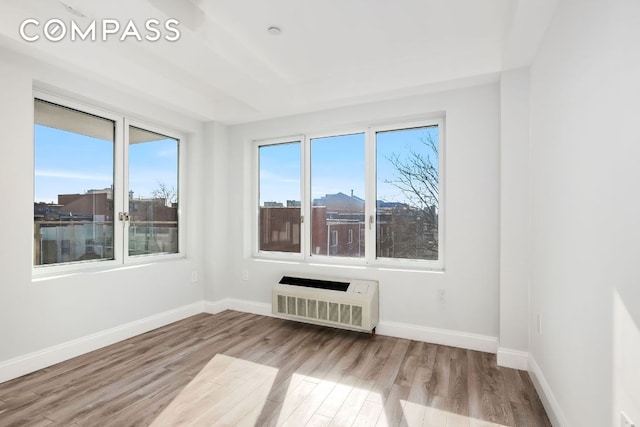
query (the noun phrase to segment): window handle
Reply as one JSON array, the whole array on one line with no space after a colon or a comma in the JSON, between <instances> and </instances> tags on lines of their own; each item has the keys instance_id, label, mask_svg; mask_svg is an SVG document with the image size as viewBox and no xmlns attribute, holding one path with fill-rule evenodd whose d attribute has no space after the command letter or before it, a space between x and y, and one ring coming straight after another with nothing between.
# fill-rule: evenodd
<instances>
[{"instance_id":1,"label":"window handle","mask_svg":"<svg viewBox=\"0 0 640 427\"><path fill-rule=\"evenodd\" d=\"M122 221L130 221L130 217L129 213L125 212L120 212L119 215L119 220Z\"/></svg>"},{"instance_id":2,"label":"window handle","mask_svg":"<svg viewBox=\"0 0 640 427\"><path fill-rule=\"evenodd\" d=\"M372 226L374 222L374 217L375 216L371 215L369 217L369 229L372 229Z\"/></svg>"}]
</instances>

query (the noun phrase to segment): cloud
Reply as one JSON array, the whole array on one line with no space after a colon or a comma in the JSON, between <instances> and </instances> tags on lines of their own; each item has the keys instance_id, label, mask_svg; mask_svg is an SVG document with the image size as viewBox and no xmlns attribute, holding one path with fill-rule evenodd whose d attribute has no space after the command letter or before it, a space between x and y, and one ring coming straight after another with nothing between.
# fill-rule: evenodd
<instances>
[{"instance_id":1,"label":"cloud","mask_svg":"<svg viewBox=\"0 0 640 427\"><path fill-rule=\"evenodd\" d=\"M297 178L292 178L284 177L280 175L267 170L262 169L260 172L260 178L261 182L267 181L271 181L279 183L299 183L301 179Z\"/></svg>"},{"instance_id":2,"label":"cloud","mask_svg":"<svg viewBox=\"0 0 640 427\"><path fill-rule=\"evenodd\" d=\"M156 155L157 157L166 158L176 158L177 152L177 151L175 148L172 149L157 150Z\"/></svg>"},{"instance_id":3,"label":"cloud","mask_svg":"<svg viewBox=\"0 0 640 427\"><path fill-rule=\"evenodd\" d=\"M69 179L84 180L101 181L112 181L114 176L95 174L91 174L72 172L52 170L35 170L35 176L42 177L58 178Z\"/></svg>"}]
</instances>

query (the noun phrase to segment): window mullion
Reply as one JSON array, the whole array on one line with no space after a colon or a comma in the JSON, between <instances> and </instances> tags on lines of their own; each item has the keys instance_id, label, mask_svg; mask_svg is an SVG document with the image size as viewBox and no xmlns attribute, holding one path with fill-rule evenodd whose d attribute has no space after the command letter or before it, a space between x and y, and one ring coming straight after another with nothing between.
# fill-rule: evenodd
<instances>
[{"instance_id":1,"label":"window mullion","mask_svg":"<svg viewBox=\"0 0 640 427\"><path fill-rule=\"evenodd\" d=\"M365 259L367 263L375 262L376 246L376 228L377 224L376 213L376 159L375 132L369 127L366 132L365 149L365 162L366 166L365 177L366 189L365 204Z\"/></svg>"},{"instance_id":2,"label":"window mullion","mask_svg":"<svg viewBox=\"0 0 640 427\"><path fill-rule=\"evenodd\" d=\"M311 174L310 167L311 163L310 154L310 140L306 135L301 140L302 147L301 148L302 173L301 180L302 185L301 192L304 219L303 226L303 237L301 240L302 247L301 252L304 259L310 259L312 252L311 246L312 238L311 234L312 230L312 214L311 183Z\"/></svg>"},{"instance_id":3,"label":"window mullion","mask_svg":"<svg viewBox=\"0 0 640 427\"><path fill-rule=\"evenodd\" d=\"M119 212L126 212L125 194L127 178L126 175L126 161L127 156L126 151L126 127L124 118L118 118L115 122L115 134L114 157L115 161L114 168L114 187L113 191L114 213L114 257L118 262L123 263L126 261L126 251L124 250L126 242L126 234L124 231L124 222L119 219Z\"/></svg>"}]
</instances>

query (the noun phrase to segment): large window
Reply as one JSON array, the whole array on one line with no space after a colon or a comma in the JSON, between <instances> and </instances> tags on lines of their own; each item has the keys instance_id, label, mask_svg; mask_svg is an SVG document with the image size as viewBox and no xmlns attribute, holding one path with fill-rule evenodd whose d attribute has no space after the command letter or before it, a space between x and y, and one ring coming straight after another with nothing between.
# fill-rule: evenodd
<instances>
[{"instance_id":1,"label":"large window","mask_svg":"<svg viewBox=\"0 0 640 427\"><path fill-rule=\"evenodd\" d=\"M294 253L301 253L301 145L299 141L260 146L259 151L259 250L264 251Z\"/></svg>"},{"instance_id":2,"label":"large window","mask_svg":"<svg viewBox=\"0 0 640 427\"><path fill-rule=\"evenodd\" d=\"M364 197L365 179L365 133L324 137L311 139L311 194L312 200L311 231L311 254L344 257L363 257L365 252L364 241L358 242L349 241L346 236L356 230L358 235L365 223L365 201ZM340 235L345 236L339 240Z\"/></svg>"},{"instance_id":3,"label":"large window","mask_svg":"<svg viewBox=\"0 0 640 427\"><path fill-rule=\"evenodd\" d=\"M356 263L401 264L438 268L443 267L442 252L443 209L442 202L442 168L443 120L439 119L403 125L374 127L353 132L302 138L296 142L266 141L257 143L258 169L259 214L256 220L256 254L265 256L289 252L306 259L348 261ZM295 227L295 245L292 238Z\"/></svg>"},{"instance_id":4,"label":"large window","mask_svg":"<svg viewBox=\"0 0 640 427\"><path fill-rule=\"evenodd\" d=\"M178 224L178 170L179 138L158 133L141 126L128 126L126 118L44 95L34 101L34 227L33 264L38 267L117 262L140 255L179 253Z\"/></svg>"},{"instance_id":5,"label":"large window","mask_svg":"<svg viewBox=\"0 0 640 427\"><path fill-rule=\"evenodd\" d=\"M129 256L178 252L178 209L179 205L178 182L178 164L179 140L133 126L129 126L129 142L128 146L129 178L128 205L129 219L128 250Z\"/></svg>"},{"instance_id":6,"label":"large window","mask_svg":"<svg viewBox=\"0 0 640 427\"><path fill-rule=\"evenodd\" d=\"M407 129L380 131L375 133L376 145L376 201L376 257L433 260L438 260L439 235L438 231L440 174L439 173L439 127L434 125Z\"/></svg>"}]
</instances>

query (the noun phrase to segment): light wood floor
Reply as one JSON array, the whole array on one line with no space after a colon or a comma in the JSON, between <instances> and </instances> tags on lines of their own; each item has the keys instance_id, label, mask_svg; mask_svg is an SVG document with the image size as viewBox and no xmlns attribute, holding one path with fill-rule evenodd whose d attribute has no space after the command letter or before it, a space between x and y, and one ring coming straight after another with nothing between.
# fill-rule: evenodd
<instances>
[{"instance_id":1,"label":"light wood floor","mask_svg":"<svg viewBox=\"0 0 640 427\"><path fill-rule=\"evenodd\" d=\"M414 341L338 330L231 311L215 315L201 314L11 381L0 384L0 426L179 426L183 425L212 426L236 425L247 426L352 426L543 426L550 425L527 372L497 367L495 355Z\"/></svg>"}]
</instances>

